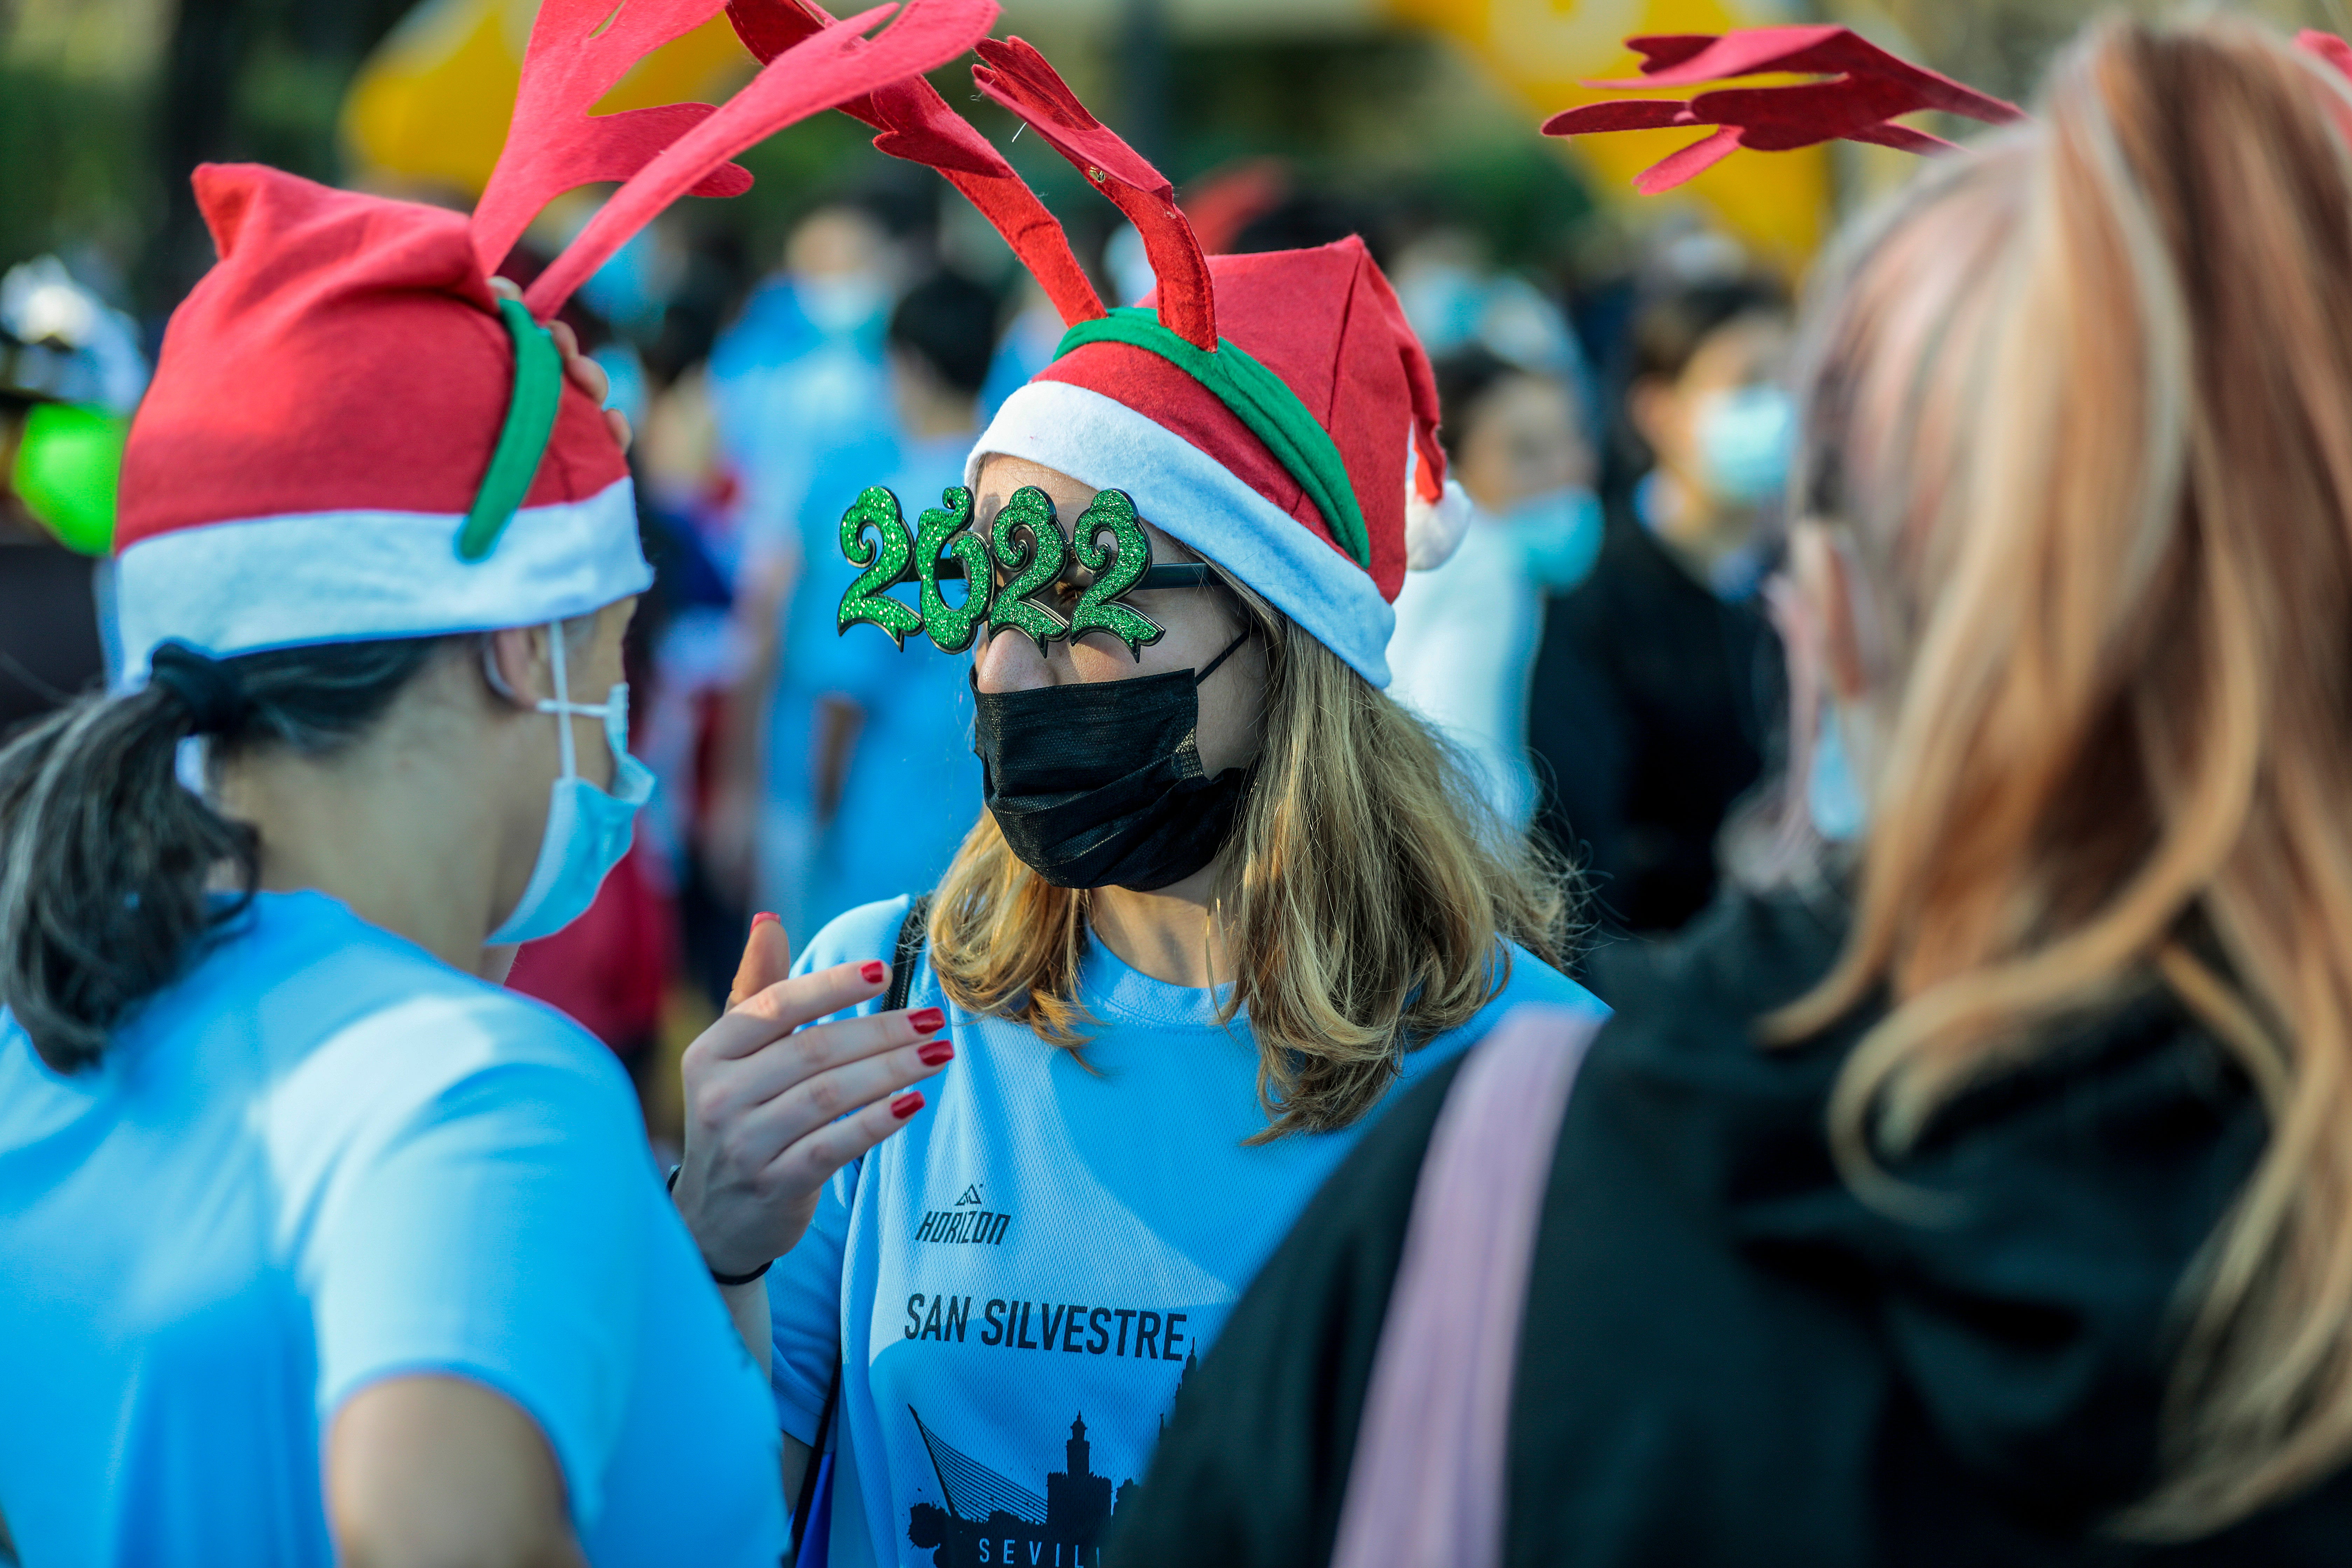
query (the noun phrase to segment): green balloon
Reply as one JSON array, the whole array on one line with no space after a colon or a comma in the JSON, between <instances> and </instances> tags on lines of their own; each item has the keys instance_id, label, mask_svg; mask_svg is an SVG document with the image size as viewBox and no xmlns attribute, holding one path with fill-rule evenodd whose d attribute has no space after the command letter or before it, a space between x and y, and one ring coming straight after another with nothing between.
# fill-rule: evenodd
<instances>
[{"instance_id":1,"label":"green balloon","mask_svg":"<svg viewBox=\"0 0 2352 1568\"><path fill-rule=\"evenodd\" d=\"M107 555L113 542L118 482L130 420L97 408L66 404L37 405L27 411L11 477L12 487L27 510L69 549L89 555Z\"/></svg>"}]
</instances>

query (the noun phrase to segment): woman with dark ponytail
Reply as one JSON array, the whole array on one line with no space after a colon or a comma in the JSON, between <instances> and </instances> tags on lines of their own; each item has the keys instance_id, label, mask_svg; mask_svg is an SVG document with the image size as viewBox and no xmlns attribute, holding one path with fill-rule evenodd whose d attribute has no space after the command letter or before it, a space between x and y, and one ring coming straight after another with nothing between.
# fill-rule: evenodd
<instances>
[{"instance_id":1,"label":"woman with dark ponytail","mask_svg":"<svg viewBox=\"0 0 2352 1568\"><path fill-rule=\"evenodd\" d=\"M68 1074L98 1065L110 1033L127 1013L177 977L196 948L249 898L259 879L260 841L251 824L225 816L179 779L181 742L201 736L217 760L272 746L306 759L327 759L367 735L420 670L460 639L417 638L292 649L216 661L177 643L156 649L147 687L122 697L89 700L49 716L0 752L0 998L47 1064ZM223 907L216 890L224 881L236 893L234 906Z\"/></svg>"},{"instance_id":2,"label":"woman with dark ponytail","mask_svg":"<svg viewBox=\"0 0 2352 1568\"><path fill-rule=\"evenodd\" d=\"M759 1365L770 1341L757 1273L698 1250L662 1187L625 1075L592 1036L499 984L516 947L577 919L624 851L652 778L628 752L620 642L650 572L640 549L622 423L599 410L605 383L551 318L575 285L676 195L748 184L725 157L793 118L943 63L993 17L988 0L912 0L876 39L823 34L730 105L579 119L637 55L698 20L690 3L548 0L540 11L504 163L471 218L239 166L198 169L195 192L222 258L174 316L122 466L118 521L121 689L58 711L0 749L0 1559L42 1564L775 1564L786 1545L778 1435ZM764 1188L787 1208L903 1122L887 1102L935 1069L905 1011L800 1030L885 989L885 966L845 964L790 981L751 963L745 1001L704 1036L708 1052L761 1058L780 1100ZM592 166L598 179L639 170L524 296L489 276L537 207Z\"/></svg>"}]
</instances>

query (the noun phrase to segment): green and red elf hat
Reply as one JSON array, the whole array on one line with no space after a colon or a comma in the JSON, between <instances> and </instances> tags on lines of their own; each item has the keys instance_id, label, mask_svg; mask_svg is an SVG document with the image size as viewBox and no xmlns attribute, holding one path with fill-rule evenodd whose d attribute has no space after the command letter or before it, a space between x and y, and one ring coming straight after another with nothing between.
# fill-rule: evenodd
<instances>
[{"instance_id":1,"label":"green and red elf hat","mask_svg":"<svg viewBox=\"0 0 2352 1568\"><path fill-rule=\"evenodd\" d=\"M1308 250L1206 258L1163 175L1089 113L1040 54L1020 39L982 41L975 81L1074 163L1137 226L1159 284L1137 308L1106 310L1054 220L1003 159L925 83L902 83L845 110L881 130L880 150L936 167L991 219L1039 282L1068 329L1054 363L1009 398L972 450L967 483L990 454L1028 458L1097 488L1126 490L1149 521L1237 576L1378 688L1386 686L1393 602L1408 568L1437 565L1459 541L1469 503L1446 479L1434 386L1426 357L1386 279L1358 238ZM805 0L735 0L729 9L745 43L762 55L824 24L824 14Z\"/></svg>"},{"instance_id":2,"label":"green and red elf hat","mask_svg":"<svg viewBox=\"0 0 2352 1568\"><path fill-rule=\"evenodd\" d=\"M129 439L120 489L118 600L128 682L142 679L154 647L173 639L214 657L327 642L416 637L551 622L590 612L650 585L626 464L592 398L567 384L545 322L619 247L682 195L733 195L751 184L732 157L783 126L946 63L982 37L998 12L994 0L906 0L818 30L773 58L722 108L686 103L596 117L587 112L643 56L718 14L723 0L544 0L530 37L505 150L473 216L334 189L258 165L205 165L193 182L220 258L175 314ZM606 180L622 186L517 303L493 293L488 279L533 216L558 194ZM870 40L861 36L895 9L892 24Z\"/></svg>"}]
</instances>

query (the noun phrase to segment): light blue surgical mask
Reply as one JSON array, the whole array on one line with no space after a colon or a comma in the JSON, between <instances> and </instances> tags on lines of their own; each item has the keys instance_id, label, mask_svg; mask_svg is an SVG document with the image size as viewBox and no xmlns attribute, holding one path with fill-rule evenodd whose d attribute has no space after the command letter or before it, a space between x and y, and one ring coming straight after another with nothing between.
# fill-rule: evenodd
<instances>
[{"instance_id":1,"label":"light blue surgical mask","mask_svg":"<svg viewBox=\"0 0 2352 1568\"><path fill-rule=\"evenodd\" d=\"M799 276L792 279L796 300L804 316L822 334L845 337L874 323L888 311L891 302L887 289L878 281L864 276Z\"/></svg>"},{"instance_id":2,"label":"light blue surgical mask","mask_svg":"<svg viewBox=\"0 0 2352 1568\"><path fill-rule=\"evenodd\" d=\"M1590 574L1600 551L1604 531L1602 510L1597 495L1586 487L1566 487L1523 500L1504 511L1497 521L1507 529L1522 553L1528 577L1550 593L1564 593L1576 587Z\"/></svg>"},{"instance_id":3,"label":"light blue surgical mask","mask_svg":"<svg viewBox=\"0 0 2352 1568\"><path fill-rule=\"evenodd\" d=\"M517 907L488 939L490 945L519 943L551 936L587 912L605 878L631 847L635 814L652 797L655 777L627 749L628 688L625 683L614 685L602 706L570 702L562 626L549 626L551 659L557 698L536 703L538 711L556 716L559 726L562 773L551 787L551 808L533 871ZM601 789L578 773L572 716L601 717L614 765L613 792Z\"/></svg>"},{"instance_id":4,"label":"light blue surgical mask","mask_svg":"<svg viewBox=\"0 0 2352 1568\"><path fill-rule=\"evenodd\" d=\"M1867 825L1869 808L1852 770L1836 709L1825 701L1811 763L1807 788L1807 808L1815 831L1829 843L1849 843L1860 837Z\"/></svg>"},{"instance_id":5,"label":"light blue surgical mask","mask_svg":"<svg viewBox=\"0 0 2352 1568\"><path fill-rule=\"evenodd\" d=\"M1759 384L1711 395L1701 401L1696 412L1696 437L1704 482L1717 497L1735 505L1752 506L1778 498L1789 481L1797 423L1793 401L1785 390L1771 384Z\"/></svg>"}]
</instances>

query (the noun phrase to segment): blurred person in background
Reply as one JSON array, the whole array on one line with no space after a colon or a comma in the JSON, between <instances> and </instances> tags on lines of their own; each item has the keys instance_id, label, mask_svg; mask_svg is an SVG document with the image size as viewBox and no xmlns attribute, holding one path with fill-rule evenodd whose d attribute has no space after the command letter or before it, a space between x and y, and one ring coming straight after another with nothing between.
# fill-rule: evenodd
<instances>
[{"instance_id":1,"label":"blurred person in background","mask_svg":"<svg viewBox=\"0 0 2352 1568\"><path fill-rule=\"evenodd\" d=\"M1483 240L1471 230L1453 221L1437 221L1399 247L1394 271L1400 303L1435 361L1467 348L1481 347L1512 363L1557 375L1580 386L1587 375L1581 346L1559 303L1529 279L1492 267Z\"/></svg>"},{"instance_id":2,"label":"blurred person in background","mask_svg":"<svg viewBox=\"0 0 2352 1568\"><path fill-rule=\"evenodd\" d=\"M1739 277L1676 284L1648 301L1637 318L1624 418L1653 461L1625 503L1610 510L1598 558L1582 583L1550 602L1533 679L1528 738L1552 786L1542 820L1549 835L1591 875L1600 916L1635 933L1670 931L1706 905L1717 879L1717 838L1730 805L1759 779L1780 707L1777 645L1754 592L1771 562L1793 434L1784 376L1789 328L1786 294L1770 279Z\"/></svg>"},{"instance_id":3,"label":"blurred person in background","mask_svg":"<svg viewBox=\"0 0 2352 1568\"><path fill-rule=\"evenodd\" d=\"M725 505L693 512L706 531L702 543L732 599L723 660L729 690L713 740L721 756L699 835L703 858L721 899L740 912L758 890L759 795L747 784L758 774L730 759L759 756L769 715L761 700L778 618L788 605L804 559L802 534L814 481L845 450L871 450L894 439L886 340L889 315L907 278L920 269L926 239L901 204L870 194L822 205L797 222L787 239L783 268L757 287L712 349L706 377L713 458L730 479Z\"/></svg>"},{"instance_id":4,"label":"blurred person in background","mask_svg":"<svg viewBox=\"0 0 2352 1568\"><path fill-rule=\"evenodd\" d=\"M1496 1445L1501 1516L1449 1556L1343 1558L1522 1564L2337 1564L2352 1525L2352 339L2322 324L2352 321L2352 87L2333 65L2244 20L2098 25L2058 63L2039 119L1950 156L1845 241L1806 330L1790 675L1838 715L1853 764L1855 808L1821 812L1797 768L1787 805L1819 826L1814 856L1777 885L1735 887L1677 940L1637 952L1574 1079L1554 1149L1535 1141L1526 1185L1480 1184L1481 1205L1521 1204L1534 1251L1523 1275L1419 1274L1465 1323L1496 1293L1526 1290L1516 1355L1451 1442ZM1382 1322L1411 1314L1401 1269L1440 1233L1408 1215L1446 1088L1428 1083L1384 1120L1302 1217L1180 1403L1116 1564L1318 1565L1357 1519L1368 1448L1410 1465L1418 1411L1358 1435L1356 1418L1391 1367L1444 1387L1453 1362L1426 1339L1392 1362ZM1415 1477L1436 1488L1456 1447Z\"/></svg>"},{"instance_id":5,"label":"blurred person in background","mask_svg":"<svg viewBox=\"0 0 2352 1568\"><path fill-rule=\"evenodd\" d=\"M941 504L941 491L962 482L964 461L978 433L977 400L995 351L998 302L991 289L945 270L912 288L890 313L887 353L889 423L825 458L801 510L796 557L780 605L743 599L754 653L736 700L763 728L763 745L737 749L731 787L757 794L757 900L793 932L812 932L844 910L939 880L970 825L965 816L929 808L936 800L968 798L979 790L980 766L971 749L968 664L915 638L902 653L879 637L844 636L835 609L853 572L841 559L840 518L865 488L879 483L903 498L910 514Z\"/></svg>"},{"instance_id":6,"label":"blurred person in background","mask_svg":"<svg viewBox=\"0 0 2352 1568\"><path fill-rule=\"evenodd\" d=\"M75 280L55 257L13 267L0 280L0 737L101 683L107 668L102 619L103 561L111 542L115 483L128 416L145 385L146 373L132 324Z\"/></svg>"},{"instance_id":7,"label":"blurred person in background","mask_svg":"<svg viewBox=\"0 0 2352 1568\"><path fill-rule=\"evenodd\" d=\"M1014 282L1014 309L999 339L997 349L978 397L977 416L984 426L1005 400L1051 361L1065 329L1042 289L1024 273Z\"/></svg>"},{"instance_id":8,"label":"blurred person in background","mask_svg":"<svg viewBox=\"0 0 2352 1568\"><path fill-rule=\"evenodd\" d=\"M1433 570L1410 572L1396 602L1397 626L1389 647L1394 697L1434 724L1465 752L1499 820L1526 828L1537 801L1527 746L1529 679L1542 627L1544 594L1572 589L1590 570L1601 544L1602 522L1589 425L1577 390L1556 374L1522 368L1480 346L1459 349L1433 364L1451 469L1475 506L1454 556Z\"/></svg>"},{"instance_id":9,"label":"blurred person in background","mask_svg":"<svg viewBox=\"0 0 2352 1568\"><path fill-rule=\"evenodd\" d=\"M798 510L816 470L833 451L867 438L888 395L884 341L891 308L908 277L920 271L929 246L919 217L908 203L871 193L823 204L798 221L787 237L782 269L754 289L735 321L721 333L709 357L709 384L719 446L743 488L730 532L711 542L715 552L731 575L739 564L753 573L774 570L781 548L794 536Z\"/></svg>"}]
</instances>

